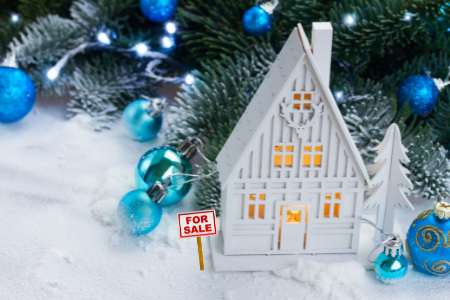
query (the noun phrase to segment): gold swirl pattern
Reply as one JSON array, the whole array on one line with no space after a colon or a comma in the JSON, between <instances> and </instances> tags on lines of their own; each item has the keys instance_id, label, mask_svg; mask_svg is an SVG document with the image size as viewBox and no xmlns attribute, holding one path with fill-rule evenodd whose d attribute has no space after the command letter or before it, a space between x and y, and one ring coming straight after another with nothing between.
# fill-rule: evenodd
<instances>
[{"instance_id":1,"label":"gold swirl pattern","mask_svg":"<svg viewBox=\"0 0 450 300\"><path fill-rule=\"evenodd\" d=\"M429 209L431 210L424 211L417 216L413 221L413 223L419 219L422 218L423 221L425 219L432 213L433 209Z\"/></svg>"},{"instance_id":2,"label":"gold swirl pattern","mask_svg":"<svg viewBox=\"0 0 450 300\"><path fill-rule=\"evenodd\" d=\"M447 238L443 232L443 231L435 227L430 225L427 225L420 228L419 229L416 234L416 243L419 248L424 251L433 251L439 246L441 237L442 235L443 243L443 247L449 249L450 245ZM434 234L436 238L436 243L429 248L425 248L420 245L419 240L419 236L421 236L422 240L426 243L431 243L433 239L433 235L431 234ZM449 238L450 236L450 231L449 233Z\"/></svg>"},{"instance_id":3,"label":"gold swirl pattern","mask_svg":"<svg viewBox=\"0 0 450 300\"><path fill-rule=\"evenodd\" d=\"M411 252L409 246L409 244L407 240L405 240L406 248L406 249L410 256L411 256Z\"/></svg>"},{"instance_id":4,"label":"gold swirl pattern","mask_svg":"<svg viewBox=\"0 0 450 300\"><path fill-rule=\"evenodd\" d=\"M446 260L441 260L437 261L431 265L431 271L429 267L428 269L427 263L427 259L425 259L424 264L425 268L431 273L435 275L445 275L449 273L450 273L450 262Z\"/></svg>"}]
</instances>

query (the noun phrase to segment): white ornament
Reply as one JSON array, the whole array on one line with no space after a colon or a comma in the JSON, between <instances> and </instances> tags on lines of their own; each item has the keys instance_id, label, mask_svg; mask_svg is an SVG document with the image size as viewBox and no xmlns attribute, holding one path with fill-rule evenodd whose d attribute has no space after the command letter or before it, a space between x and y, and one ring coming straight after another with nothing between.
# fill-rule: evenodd
<instances>
[{"instance_id":1,"label":"white ornament","mask_svg":"<svg viewBox=\"0 0 450 300\"><path fill-rule=\"evenodd\" d=\"M242 258L235 269L258 270L269 268L273 259L268 256L258 256L258 267L239 267L251 260L248 255L267 254L319 254L314 257L327 257L327 261L351 260L358 253L361 225L359 218L363 208L365 181L370 182L364 163L350 134L329 88L331 60L332 28L330 23L313 23L312 42L311 46L301 25L294 29L267 75L219 154L217 159L222 191L221 234L217 239L223 240L223 249L220 241L211 247L221 248L225 256ZM282 255L276 262L281 262L286 256Z\"/></svg>"},{"instance_id":2,"label":"white ornament","mask_svg":"<svg viewBox=\"0 0 450 300\"><path fill-rule=\"evenodd\" d=\"M378 156L374 159L375 164L368 167L367 169L370 174L375 175L371 180L371 184L367 187L368 191L367 194L372 196L365 203L364 208L378 207L376 224L389 234L394 232L394 228L395 206L415 210L405 195L403 189L406 188L412 189L412 183L408 178L409 170L402 166L402 163L408 163L409 160L406 154L407 150L402 144L400 130L395 123L390 125L382 142L373 149L377 150ZM376 230L375 241L381 241L383 237L379 231Z\"/></svg>"}]
</instances>

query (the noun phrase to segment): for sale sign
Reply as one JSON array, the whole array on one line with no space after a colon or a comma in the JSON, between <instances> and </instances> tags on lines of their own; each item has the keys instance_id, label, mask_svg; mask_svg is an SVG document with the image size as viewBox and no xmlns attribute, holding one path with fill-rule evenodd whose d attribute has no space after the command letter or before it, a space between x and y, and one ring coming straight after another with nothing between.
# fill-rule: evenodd
<instances>
[{"instance_id":1,"label":"for sale sign","mask_svg":"<svg viewBox=\"0 0 450 300\"><path fill-rule=\"evenodd\" d=\"M180 238L193 237L197 237L217 234L216 225L215 210L209 211L202 211L178 214L178 218L180 230Z\"/></svg>"}]
</instances>

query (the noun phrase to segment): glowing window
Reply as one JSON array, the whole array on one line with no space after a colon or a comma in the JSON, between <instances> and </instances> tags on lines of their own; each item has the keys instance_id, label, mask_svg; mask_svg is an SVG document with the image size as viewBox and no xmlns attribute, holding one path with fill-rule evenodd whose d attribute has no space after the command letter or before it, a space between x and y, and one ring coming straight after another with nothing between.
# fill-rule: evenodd
<instances>
[{"instance_id":1,"label":"glowing window","mask_svg":"<svg viewBox=\"0 0 450 300\"><path fill-rule=\"evenodd\" d=\"M314 166L321 166L321 161L322 155L315 155L314 158Z\"/></svg>"},{"instance_id":2,"label":"glowing window","mask_svg":"<svg viewBox=\"0 0 450 300\"><path fill-rule=\"evenodd\" d=\"M301 106L301 104L299 103L294 103L293 106L294 109L299 110Z\"/></svg>"},{"instance_id":3,"label":"glowing window","mask_svg":"<svg viewBox=\"0 0 450 300\"><path fill-rule=\"evenodd\" d=\"M335 217L339 218L340 210L340 203L335 203L334 206L334 214L333 212L334 217Z\"/></svg>"},{"instance_id":4,"label":"glowing window","mask_svg":"<svg viewBox=\"0 0 450 300\"><path fill-rule=\"evenodd\" d=\"M317 146L313 149L315 149L315 151L322 151L322 146Z\"/></svg>"},{"instance_id":5,"label":"glowing window","mask_svg":"<svg viewBox=\"0 0 450 300\"><path fill-rule=\"evenodd\" d=\"M311 94L304 94L304 100L311 100Z\"/></svg>"},{"instance_id":6,"label":"glowing window","mask_svg":"<svg viewBox=\"0 0 450 300\"><path fill-rule=\"evenodd\" d=\"M312 146L305 146L304 149L304 151L312 151Z\"/></svg>"},{"instance_id":7,"label":"glowing window","mask_svg":"<svg viewBox=\"0 0 450 300\"><path fill-rule=\"evenodd\" d=\"M335 199L339 199L340 201L341 197L341 193L335 193Z\"/></svg>"},{"instance_id":8,"label":"glowing window","mask_svg":"<svg viewBox=\"0 0 450 300\"><path fill-rule=\"evenodd\" d=\"M258 217L260 218L264 218L265 209L265 205L263 204L259 204L258 213Z\"/></svg>"},{"instance_id":9,"label":"glowing window","mask_svg":"<svg viewBox=\"0 0 450 300\"><path fill-rule=\"evenodd\" d=\"M309 110L311 106L311 104L310 103L306 103L303 105L304 109Z\"/></svg>"},{"instance_id":10,"label":"glowing window","mask_svg":"<svg viewBox=\"0 0 450 300\"><path fill-rule=\"evenodd\" d=\"M329 203L325 203L324 206L324 217L328 217L329 219L330 215L330 210L331 204Z\"/></svg>"},{"instance_id":11,"label":"glowing window","mask_svg":"<svg viewBox=\"0 0 450 300\"><path fill-rule=\"evenodd\" d=\"M282 164L282 155L275 155L274 158L274 165L277 166L281 166Z\"/></svg>"},{"instance_id":12,"label":"glowing window","mask_svg":"<svg viewBox=\"0 0 450 300\"><path fill-rule=\"evenodd\" d=\"M250 194L249 197L250 200L255 200L256 198L256 194Z\"/></svg>"},{"instance_id":13,"label":"glowing window","mask_svg":"<svg viewBox=\"0 0 450 300\"><path fill-rule=\"evenodd\" d=\"M283 150L283 146L275 146L275 151L280 152L284 151Z\"/></svg>"},{"instance_id":14,"label":"glowing window","mask_svg":"<svg viewBox=\"0 0 450 300\"><path fill-rule=\"evenodd\" d=\"M249 207L249 218L254 218L255 216L255 204L250 204Z\"/></svg>"},{"instance_id":15,"label":"glowing window","mask_svg":"<svg viewBox=\"0 0 450 300\"><path fill-rule=\"evenodd\" d=\"M294 150L294 146L286 146L286 151L291 152L295 151Z\"/></svg>"},{"instance_id":16,"label":"glowing window","mask_svg":"<svg viewBox=\"0 0 450 300\"><path fill-rule=\"evenodd\" d=\"M259 199L261 200L265 200L265 194L259 194Z\"/></svg>"},{"instance_id":17,"label":"glowing window","mask_svg":"<svg viewBox=\"0 0 450 300\"><path fill-rule=\"evenodd\" d=\"M288 210L287 213L287 223L301 223L301 211L299 210Z\"/></svg>"},{"instance_id":18,"label":"glowing window","mask_svg":"<svg viewBox=\"0 0 450 300\"><path fill-rule=\"evenodd\" d=\"M325 193L325 199L331 199L332 194L330 193Z\"/></svg>"},{"instance_id":19,"label":"glowing window","mask_svg":"<svg viewBox=\"0 0 450 300\"><path fill-rule=\"evenodd\" d=\"M293 155L286 155L285 160L285 166L290 167L292 167L293 163Z\"/></svg>"},{"instance_id":20,"label":"glowing window","mask_svg":"<svg viewBox=\"0 0 450 300\"><path fill-rule=\"evenodd\" d=\"M301 98L301 94L297 93L296 92L293 96L293 99L296 100L300 100Z\"/></svg>"},{"instance_id":21,"label":"glowing window","mask_svg":"<svg viewBox=\"0 0 450 300\"><path fill-rule=\"evenodd\" d=\"M304 155L303 158L303 165L306 166L310 166L311 162L311 155Z\"/></svg>"}]
</instances>

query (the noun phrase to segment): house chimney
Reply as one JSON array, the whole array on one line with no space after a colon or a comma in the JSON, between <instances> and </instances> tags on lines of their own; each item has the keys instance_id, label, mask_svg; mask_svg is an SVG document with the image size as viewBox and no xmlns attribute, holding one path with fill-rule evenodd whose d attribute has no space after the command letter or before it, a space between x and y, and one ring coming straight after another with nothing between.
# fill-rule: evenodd
<instances>
[{"instance_id":1,"label":"house chimney","mask_svg":"<svg viewBox=\"0 0 450 300\"><path fill-rule=\"evenodd\" d=\"M327 22L314 22L312 30L311 49L317 65L319 69L320 74L326 86L329 87L332 48L333 30L331 23Z\"/></svg>"}]
</instances>

